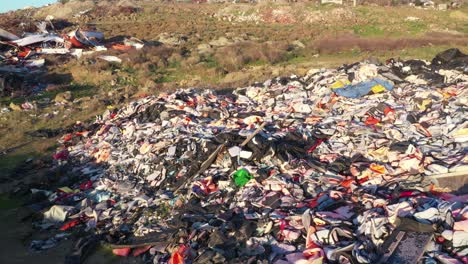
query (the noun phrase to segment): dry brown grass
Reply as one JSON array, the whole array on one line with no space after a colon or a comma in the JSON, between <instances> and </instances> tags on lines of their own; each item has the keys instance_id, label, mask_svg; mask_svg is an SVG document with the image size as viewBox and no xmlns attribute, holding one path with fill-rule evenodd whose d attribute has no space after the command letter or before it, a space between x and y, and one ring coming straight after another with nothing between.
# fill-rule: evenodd
<instances>
[{"instance_id":1,"label":"dry brown grass","mask_svg":"<svg viewBox=\"0 0 468 264\"><path fill-rule=\"evenodd\" d=\"M270 44L266 43L257 43L249 41L237 43L218 49L214 57L216 60L225 70L230 71L238 70L248 64L260 62L261 63L269 63L273 64L281 61L285 59L287 50L287 45L283 43L274 43Z\"/></svg>"},{"instance_id":2,"label":"dry brown grass","mask_svg":"<svg viewBox=\"0 0 468 264\"><path fill-rule=\"evenodd\" d=\"M147 46L142 50L131 50L122 54L123 56L128 58L133 64L141 64L147 62L158 63L161 61L167 65L169 58L175 53L180 53L180 50L169 46L163 45L158 45L156 46Z\"/></svg>"},{"instance_id":3,"label":"dry brown grass","mask_svg":"<svg viewBox=\"0 0 468 264\"><path fill-rule=\"evenodd\" d=\"M354 50L367 51L397 50L434 45L466 45L468 42L468 37L441 33L432 33L420 38L397 38L393 39L389 38L362 38L352 35L342 36L335 38L326 38L315 41L308 46L309 49L316 49L317 52L322 53L329 54L344 51Z\"/></svg>"}]
</instances>

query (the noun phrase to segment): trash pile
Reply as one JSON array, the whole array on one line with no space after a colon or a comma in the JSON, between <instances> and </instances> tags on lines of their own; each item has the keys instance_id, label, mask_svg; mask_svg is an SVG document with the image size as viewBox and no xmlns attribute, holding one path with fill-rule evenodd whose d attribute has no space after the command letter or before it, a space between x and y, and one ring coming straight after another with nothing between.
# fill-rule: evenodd
<instances>
[{"instance_id":1,"label":"trash pile","mask_svg":"<svg viewBox=\"0 0 468 264\"><path fill-rule=\"evenodd\" d=\"M84 55L89 55L98 51L105 51L109 49L124 51L135 48L140 50L144 45L143 41L133 38L126 38L120 42L116 42L104 43L104 33L92 31L87 31L79 29L73 30L65 34L60 34L56 32L53 22L53 17L47 17L46 20L36 23L38 32L34 33L25 33L20 37L12 33L0 28L0 80L4 80L5 86L0 81L0 96L8 96L16 90L20 90L26 94L34 92L34 87L38 86L37 84L27 85L27 82L19 82L24 85L9 85L8 79L20 79L31 80L33 74L39 74L44 72L45 60L45 55L56 55L69 56L79 58ZM106 61L120 63L122 60L115 56L107 56L103 55L98 58Z\"/></svg>"},{"instance_id":2,"label":"trash pile","mask_svg":"<svg viewBox=\"0 0 468 264\"><path fill-rule=\"evenodd\" d=\"M43 200L31 206L44 214L43 219L36 223L38 228L58 231L50 239L33 241L30 248L40 251L54 246L61 240L76 234L81 236L65 263L80 263L98 242L110 245L118 256L141 256L147 263L377 263L389 256L385 241L397 226L429 230L427 241L419 246L421 263L467 263L468 211L467 196L457 196L431 184L426 176L467 171L468 124L466 114L468 89L467 56L454 49L439 54L431 63L418 60L400 61L391 59L384 64L363 62L332 69L311 70L305 77L276 78L225 94L217 94L212 90L187 89L140 99L118 110L108 110L91 125L77 124L75 130L61 138L62 148L53 156L59 166L69 166L61 182L67 184L55 190L31 190Z\"/></svg>"}]
</instances>

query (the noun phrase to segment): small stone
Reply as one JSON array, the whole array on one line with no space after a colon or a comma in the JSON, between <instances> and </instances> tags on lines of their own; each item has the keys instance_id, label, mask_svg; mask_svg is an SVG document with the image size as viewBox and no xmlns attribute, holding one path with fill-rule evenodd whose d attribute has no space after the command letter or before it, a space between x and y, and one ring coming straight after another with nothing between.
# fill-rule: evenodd
<instances>
[{"instance_id":1,"label":"small stone","mask_svg":"<svg viewBox=\"0 0 468 264\"><path fill-rule=\"evenodd\" d=\"M208 43L212 46L222 47L220 46L226 46L232 44L233 42L229 40L225 37L221 37L216 40L213 40Z\"/></svg>"},{"instance_id":2,"label":"small stone","mask_svg":"<svg viewBox=\"0 0 468 264\"><path fill-rule=\"evenodd\" d=\"M200 54L209 54L213 53L213 48L208 44L204 43L197 45L197 49Z\"/></svg>"},{"instance_id":3,"label":"small stone","mask_svg":"<svg viewBox=\"0 0 468 264\"><path fill-rule=\"evenodd\" d=\"M67 103L73 100L73 97L70 91L65 91L67 92L59 93L57 94L54 100L57 103Z\"/></svg>"},{"instance_id":4,"label":"small stone","mask_svg":"<svg viewBox=\"0 0 468 264\"><path fill-rule=\"evenodd\" d=\"M305 48L305 46L301 41L297 40L295 41L291 44L297 48L301 49Z\"/></svg>"},{"instance_id":5,"label":"small stone","mask_svg":"<svg viewBox=\"0 0 468 264\"><path fill-rule=\"evenodd\" d=\"M175 34L161 33L158 37L158 41L162 43L167 45L171 45L175 46L180 45L186 42L187 41L187 37L183 35L179 34Z\"/></svg>"},{"instance_id":6,"label":"small stone","mask_svg":"<svg viewBox=\"0 0 468 264\"><path fill-rule=\"evenodd\" d=\"M446 4L439 4L438 6L438 10L444 10L444 11L448 9L448 5Z\"/></svg>"}]
</instances>

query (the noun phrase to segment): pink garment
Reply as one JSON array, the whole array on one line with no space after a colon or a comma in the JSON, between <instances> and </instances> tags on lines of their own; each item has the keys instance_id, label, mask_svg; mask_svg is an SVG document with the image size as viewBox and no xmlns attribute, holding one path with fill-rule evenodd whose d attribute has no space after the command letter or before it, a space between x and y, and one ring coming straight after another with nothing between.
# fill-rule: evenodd
<instances>
[{"instance_id":1,"label":"pink garment","mask_svg":"<svg viewBox=\"0 0 468 264\"><path fill-rule=\"evenodd\" d=\"M468 195L461 195L459 196L447 193L438 193L437 196L442 199L447 201L454 202L459 202L463 203L467 201L468 199Z\"/></svg>"},{"instance_id":2,"label":"pink garment","mask_svg":"<svg viewBox=\"0 0 468 264\"><path fill-rule=\"evenodd\" d=\"M306 258L302 253L298 252L294 253L293 253L286 255L286 257L287 261L291 264L319 264L323 263L323 257L313 258Z\"/></svg>"},{"instance_id":3,"label":"pink garment","mask_svg":"<svg viewBox=\"0 0 468 264\"><path fill-rule=\"evenodd\" d=\"M445 254L439 254L441 255L436 255L436 258L442 262L444 263L457 264L462 264L464 263L457 259L456 259Z\"/></svg>"},{"instance_id":4,"label":"pink garment","mask_svg":"<svg viewBox=\"0 0 468 264\"><path fill-rule=\"evenodd\" d=\"M288 230L283 230L282 233L284 235L284 239L288 241L293 241L298 239L300 235L300 232L296 231Z\"/></svg>"},{"instance_id":5,"label":"pink garment","mask_svg":"<svg viewBox=\"0 0 468 264\"><path fill-rule=\"evenodd\" d=\"M125 257L129 255L130 254L131 248L121 248L117 249L114 249L112 250L113 254L119 256L123 256Z\"/></svg>"},{"instance_id":6,"label":"pink garment","mask_svg":"<svg viewBox=\"0 0 468 264\"><path fill-rule=\"evenodd\" d=\"M341 220L347 219L341 215L337 213L325 211L321 211L323 212L316 212L316 215L321 218L325 217L329 217L335 219L343 219Z\"/></svg>"},{"instance_id":7,"label":"pink garment","mask_svg":"<svg viewBox=\"0 0 468 264\"><path fill-rule=\"evenodd\" d=\"M465 203L468 199L468 194L464 194L466 195L461 195L459 196L453 195L451 199L447 201L454 202L458 202Z\"/></svg>"},{"instance_id":8,"label":"pink garment","mask_svg":"<svg viewBox=\"0 0 468 264\"><path fill-rule=\"evenodd\" d=\"M289 263L295 263L299 261L300 260L306 260L306 259L303 254L302 252L295 252L297 253L293 253L286 255L286 258Z\"/></svg>"}]
</instances>

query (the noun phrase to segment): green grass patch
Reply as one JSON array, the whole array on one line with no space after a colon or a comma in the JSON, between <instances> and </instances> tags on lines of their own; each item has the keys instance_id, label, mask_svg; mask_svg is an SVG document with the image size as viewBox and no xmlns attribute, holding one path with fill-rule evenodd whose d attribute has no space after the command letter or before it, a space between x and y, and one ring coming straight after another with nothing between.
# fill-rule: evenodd
<instances>
[{"instance_id":1,"label":"green grass patch","mask_svg":"<svg viewBox=\"0 0 468 264\"><path fill-rule=\"evenodd\" d=\"M87 263L97 263L110 264L114 263L119 262L119 257L115 255L112 252L112 248L109 246L104 244L100 244L96 249L88 258Z\"/></svg>"},{"instance_id":2,"label":"green grass patch","mask_svg":"<svg viewBox=\"0 0 468 264\"><path fill-rule=\"evenodd\" d=\"M156 73L156 78L152 80L156 83L167 83L174 82L182 80L185 76L185 74L182 70L172 69L173 70L165 69L167 70L162 70Z\"/></svg>"},{"instance_id":3,"label":"green grass patch","mask_svg":"<svg viewBox=\"0 0 468 264\"><path fill-rule=\"evenodd\" d=\"M0 104L9 106L8 105L13 102L15 104L24 103L25 101L25 99L21 97L15 98L11 98L7 96L5 97L0 98Z\"/></svg>"},{"instance_id":4,"label":"green grass patch","mask_svg":"<svg viewBox=\"0 0 468 264\"><path fill-rule=\"evenodd\" d=\"M122 71L132 75L135 74L136 74L137 70L135 68L131 67L124 67L123 66Z\"/></svg>"},{"instance_id":5,"label":"green grass patch","mask_svg":"<svg viewBox=\"0 0 468 264\"><path fill-rule=\"evenodd\" d=\"M406 27L408 32L412 34L416 34L425 32L428 28L427 24L422 21L407 21L405 24Z\"/></svg>"},{"instance_id":6,"label":"green grass patch","mask_svg":"<svg viewBox=\"0 0 468 264\"><path fill-rule=\"evenodd\" d=\"M363 6L359 6L355 8L354 9L354 10L357 14L362 16L366 16L370 15L371 11L368 7Z\"/></svg>"},{"instance_id":7,"label":"green grass patch","mask_svg":"<svg viewBox=\"0 0 468 264\"><path fill-rule=\"evenodd\" d=\"M155 82L158 83L167 83L177 81L177 78L173 76L169 75L163 75L155 79Z\"/></svg>"},{"instance_id":8,"label":"green grass patch","mask_svg":"<svg viewBox=\"0 0 468 264\"><path fill-rule=\"evenodd\" d=\"M266 61L262 60L255 60L257 61L253 61L246 64L246 66L259 66L266 65L267 63Z\"/></svg>"},{"instance_id":9,"label":"green grass patch","mask_svg":"<svg viewBox=\"0 0 468 264\"><path fill-rule=\"evenodd\" d=\"M11 103L17 104L21 104L27 101L36 101L47 98L53 100L57 94L69 90L72 94L75 99L78 98L95 95L96 91L96 87L92 85L86 84L78 84L73 82L68 86L66 86L62 89L51 91L43 91L37 94L31 96L14 98L6 97L1 98L0 101L1 104L9 105Z\"/></svg>"},{"instance_id":10,"label":"green grass patch","mask_svg":"<svg viewBox=\"0 0 468 264\"><path fill-rule=\"evenodd\" d=\"M385 34L385 30L384 30L380 27L376 25L357 25L352 27L355 34L361 36L365 37L382 36Z\"/></svg>"},{"instance_id":11,"label":"green grass patch","mask_svg":"<svg viewBox=\"0 0 468 264\"><path fill-rule=\"evenodd\" d=\"M39 154L34 152L30 153L26 153L10 154L0 156L0 176L9 176L14 170L16 168L26 160L29 158L39 156Z\"/></svg>"},{"instance_id":12,"label":"green grass patch","mask_svg":"<svg viewBox=\"0 0 468 264\"><path fill-rule=\"evenodd\" d=\"M133 86L137 86L137 83L135 78L130 76L118 76L117 79L117 84L120 86L125 86L129 85Z\"/></svg>"},{"instance_id":13,"label":"green grass patch","mask_svg":"<svg viewBox=\"0 0 468 264\"><path fill-rule=\"evenodd\" d=\"M294 54L292 56L288 56L286 63L287 64L295 64L304 63L310 60L307 56L302 55L298 55Z\"/></svg>"},{"instance_id":14,"label":"green grass patch","mask_svg":"<svg viewBox=\"0 0 468 264\"><path fill-rule=\"evenodd\" d=\"M7 195L5 194L0 194L0 210L7 210L15 208L20 207L22 203L18 200L12 199Z\"/></svg>"},{"instance_id":15,"label":"green grass patch","mask_svg":"<svg viewBox=\"0 0 468 264\"><path fill-rule=\"evenodd\" d=\"M205 62L207 67L210 68L218 68L220 66L217 60L212 56L207 56L204 61Z\"/></svg>"},{"instance_id":16,"label":"green grass patch","mask_svg":"<svg viewBox=\"0 0 468 264\"><path fill-rule=\"evenodd\" d=\"M466 24L463 24L463 26L458 27L455 29L459 32L466 34L468 34L468 23L464 23Z\"/></svg>"},{"instance_id":17,"label":"green grass patch","mask_svg":"<svg viewBox=\"0 0 468 264\"><path fill-rule=\"evenodd\" d=\"M181 64L181 61L179 60L174 60L176 61L172 61L168 64L168 68L176 69L180 68Z\"/></svg>"},{"instance_id":18,"label":"green grass patch","mask_svg":"<svg viewBox=\"0 0 468 264\"><path fill-rule=\"evenodd\" d=\"M148 67L148 71L153 74L156 74L158 69L157 65L153 63L151 64L149 64Z\"/></svg>"}]
</instances>

